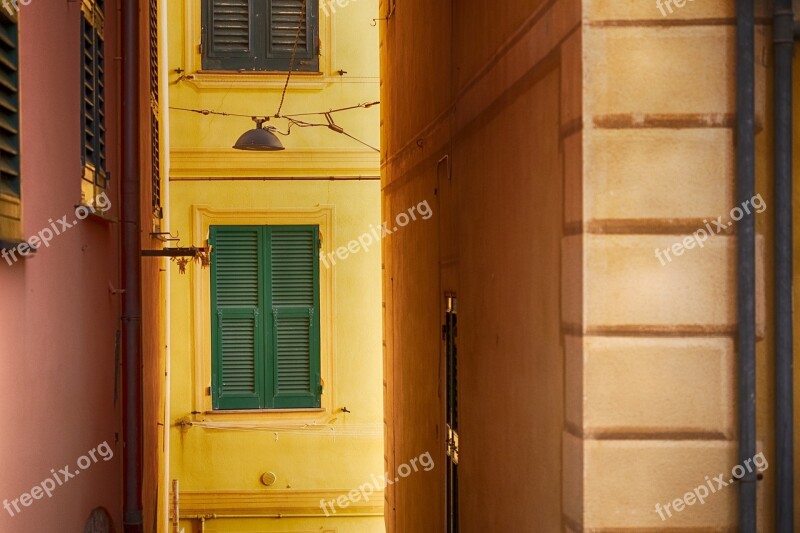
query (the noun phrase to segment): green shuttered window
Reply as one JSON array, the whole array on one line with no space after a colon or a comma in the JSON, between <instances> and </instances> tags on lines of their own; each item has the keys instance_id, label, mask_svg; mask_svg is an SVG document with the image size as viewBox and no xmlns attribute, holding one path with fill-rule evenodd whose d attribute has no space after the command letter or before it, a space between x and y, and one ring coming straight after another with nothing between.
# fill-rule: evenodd
<instances>
[{"instance_id":1,"label":"green shuttered window","mask_svg":"<svg viewBox=\"0 0 800 533\"><path fill-rule=\"evenodd\" d=\"M21 238L20 197L21 190L20 177L19 130L19 117L18 30L16 14L12 14L2 8L0 18L0 241L5 240L12 241Z\"/></svg>"},{"instance_id":2,"label":"green shuttered window","mask_svg":"<svg viewBox=\"0 0 800 533\"><path fill-rule=\"evenodd\" d=\"M212 247L211 274L212 336L212 402L215 410L246 409L320 408L320 344L318 226L211 226L210 243Z\"/></svg>"},{"instance_id":3,"label":"green shuttered window","mask_svg":"<svg viewBox=\"0 0 800 533\"><path fill-rule=\"evenodd\" d=\"M85 2L82 8L81 25L82 97L82 162L84 167L82 189L83 203L90 203L107 187L106 136L105 82L105 51L103 31L104 20L103 9L103 2L95 1L90 8Z\"/></svg>"},{"instance_id":4,"label":"green shuttered window","mask_svg":"<svg viewBox=\"0 0 800 533\"><path fill-rule=\"evenodd\" d=\"M203 32L202 57L204 70L289 71L292 52L299 28L299 35L293 70L317 72L319 68L319 31L318 0L306 0L305 16L302 11L303 0L203 0Z\"/></svg>"}]
</instances>

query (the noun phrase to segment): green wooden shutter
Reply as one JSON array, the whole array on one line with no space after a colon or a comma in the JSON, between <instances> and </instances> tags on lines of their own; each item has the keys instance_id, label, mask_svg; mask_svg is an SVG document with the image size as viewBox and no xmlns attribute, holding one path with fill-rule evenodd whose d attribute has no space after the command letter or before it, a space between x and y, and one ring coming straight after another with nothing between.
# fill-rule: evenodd
<instances>
[{"instance_id":1,"label":"green wooden shutter","mask_svg":"<svg viewBox=\"0 0 800 533\"><path fill-rule=\"evenodd\" d=\"M305 16L301 18L303 0L267 0L268 4L269 31L266 40L267 48L266 53L269 70L289 71L292 52L297 35L298 25L300 26L300 32L293 70L308 71L317 71L319 67L318 58L318 29L319 25L318 4L317 0L306 0L306 9Z\"/></svg>"},{"instance_id":2,"label":"green wooden shutter","mask_svg":"<svg viewBox=\"0 0 800 533\"><path fill-rule=\"evenodd\" d=\"M271 314L268 321L271 332L271 379L267 386L268 393L272 398L272 406L276 408L311 408L320 406L320 323L319 300L319 230L318 226L268 226L270 258L270 270L269 287Z\"/></svg>"},{"instance_id":3,"label":"green wooden shutter","mask_svg":"<svg viewBox=\"0 0 800 533\"><path fill-rule=\"evenodd\" d=\"M264 229L256 226L211 226L210 241L213 247L211 265L212 349L212 401L214 409L250 409L266 407L264 390L265 382L263 328L264 269L262 264Z\"/></svg>"},{"instance_id":4,"label":"green wooden shutter","mask_svg":"<svg viewBox=\"0 0 800 533\"><path fill-rule=\"evenodd\" d=\"M0 240L15 240L21 238L20 195L19 121L18 29L16 15L11 15L3 8L0 17Z\"/></svg>"},{"instance_id":5,"label":"green wooden shutter","mask_svg":"<svg viewBox=\"0 0 800 533\"><path fill-rule=\"evenodd\" d=\"M252 70L257 68L258 58L263 56L263 46L259 46L253 36L264 33L264 17L255 17L258 0L205 0L203 14L203 70Z\"/></svg>"}]
</instances>

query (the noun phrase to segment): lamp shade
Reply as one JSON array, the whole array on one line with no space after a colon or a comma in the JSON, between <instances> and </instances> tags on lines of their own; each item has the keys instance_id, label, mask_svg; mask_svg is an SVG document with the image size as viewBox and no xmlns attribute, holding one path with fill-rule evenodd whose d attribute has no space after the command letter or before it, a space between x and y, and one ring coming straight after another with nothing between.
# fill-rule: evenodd
<instances>
[{"instance_id":1,"label":"lamp shade","mask_svg":"<svg viewBox=\"0 0 800 533\"><path fill-rule=\"evenodd\" d=\"M259 151L277 151L285 149L279 139L271 130L271 128L264 128L257 121L258 127L247 131L238 139L233 148L240 150Z\"/></svg>"}]
</instances>

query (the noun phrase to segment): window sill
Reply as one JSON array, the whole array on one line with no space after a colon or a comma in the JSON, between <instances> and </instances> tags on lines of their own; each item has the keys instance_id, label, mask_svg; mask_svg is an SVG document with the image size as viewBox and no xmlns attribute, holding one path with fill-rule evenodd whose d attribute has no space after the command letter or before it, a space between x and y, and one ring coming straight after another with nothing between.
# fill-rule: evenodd
<instances>
[{"instance_id":1,"label":"window sill","mask_svg":"<svg viewBox=\"0 0 800 533\"><path fill-rule=\"evenodd\" d=\"M282 80L287 76L289 70L248 70L244 69L240 70L201 70L196 71L195 75L211 76L216 75L226 76L235 75L252 76L268 78L274 78ZM318 78L323 77L322 71L302 70L292 70L292 78L296 77L301 78Z\"/></svg>"},{"instance_id":2,"label":"window sill","mask_svg":"<svg viewBox=\"0 0 800 533\"><path fill-rule=\"evenodd\" d=\"M28 244L27 241L14 239L8 240L0 238L0 250L10 251L16 248L22 243ZM35 254L38 250L38 248L35 248L28 245L29 251L26 255L19 254L19 259L25 259L33 256L30 254Z\"/></svg>"},{"instance_id":3,"label":"window sill","mask_svg":"<svg viewBox=\"0 0 800 533\"><path fill-rule=\"evenodd\" d=\"M107 225L117 223L118 221L116 218L108 216L102 211L92 211L93 207L85 203L82 202L75 205L74 207L76 210L81 207L87 208L90 211L84 220L90 220L99 223Z\"/></svg>"},{"instance_id":4,"label":"window sill","mask_svg":"<svg viewBox=\"0 0 800 533\"><path fill-rule=\"evenodd\" d=\"M287 72L221 71L200 71L185 75L181 79L199 88L254 88L281 91L284 86ZM358 83L373 82L378 83L379 78L365 78L335 75L330 76L320 72L304 72L292 71L291 90L310 91L320 91L329 85L335 83Z\"/></svg>"},{"instance_id":5,"label":"window sill","mask_svg":"<svg viewBox=\"0 0 800 533\"><path fill-rule=\"evenodd\" d=\"M316 428L321 424L326 424L331 416L330 410L323 408L299 408L297 409L265 409L217 411L209 410L193 414L192 418L197 423L202 424L206 423L213 424L218 423L226 426L253 425L266 428L275 427Z\"/></svg>"},{"instance_id":6,"label":"window sill","mask_svg":"<svg viewBox=\"0 0 800 533\"><path fill-rule=\"evenodd\" d=\"M117 218L110 217L103 214L99 212L95 213L90 213L86 220L91 220L101 224L108 225L114 224L118 222Z\"/></svg>"},{"instance_id":7,"label":"window sill","mask_svg":"<svg viewBox=\"0 0 800 533\"><path fill-rule=\"evenodd\" d=\"M28 241L15 239L5 240L0 238L0 250L2 257L0 261L0 265L6 265L10 267L14 265L34 258L39 249L29 244ZM27 251L23 254L20 247L25 246Z\"/></svg>"},{"instance_id":8,"label":"window sill","mask_svg":"<svg viewBox=\"0 0 800 533\"><path fill-rule=\"evenodd\" d=\"M326 411L324 408L289 408L287 409L255 409L233 410L217 410L205 411L202 415L217 415L234 414L238 415L245 414L270 414L293 413L322 413Z\"/></svg>"}]
</instances>

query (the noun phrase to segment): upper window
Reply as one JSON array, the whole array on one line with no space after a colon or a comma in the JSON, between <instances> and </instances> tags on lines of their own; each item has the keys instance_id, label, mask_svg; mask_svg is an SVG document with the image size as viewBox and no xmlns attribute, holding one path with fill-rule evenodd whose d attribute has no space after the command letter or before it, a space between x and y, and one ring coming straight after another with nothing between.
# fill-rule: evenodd
<instances>
[{"instance_id":1,"label":"upper window","mask_svg":"<svg viewBox=\"0 0 800 533\"><path fill-rule=\"evenodd\" d=\"M321 404L320 341L319 225L302 226L211 226L209 242L212 247L211 265L212 407L221 410L256 409L319 408Z\"/></svg>"},{"instance_id":2,"label":"upper window","mask_svg":"<svg viewBox=\"0 0 800 533\"><path fill-rule=\"evenodd\" d=\"M289 71L293 52L295 56L293 70L317 72L319 68L319 31L318 0L203 0L203 18L202 65L204 70L257 71Z\"/></svg>"},{"instance_id":3,"label":"upper window","mask_svg":"<svg viewBox=\"0 0 800 533\"><path fill-rule=\"evenodd\" d=\"M20 199L21 195L19 141L19 95L18 52L18 34L17 15L4 9L0 11L0 74L0 240L14 241L21 239L21 218Z\"/></svg>"},{"instance_id":4,"label":"upper window","mask_svg":"<svg viewBox=\"0 0 800 533\"><path fill-rule=\"evenodd\" d=\"M104 39L103 32L104 21L103 4L102 0L84 0L81 18L82 106L82 124L83 136L82 149L83 177L81 189L83 203L90 204L106 189L108 177L106 159L105 71Z\"/></svg>"}]
</instances>

